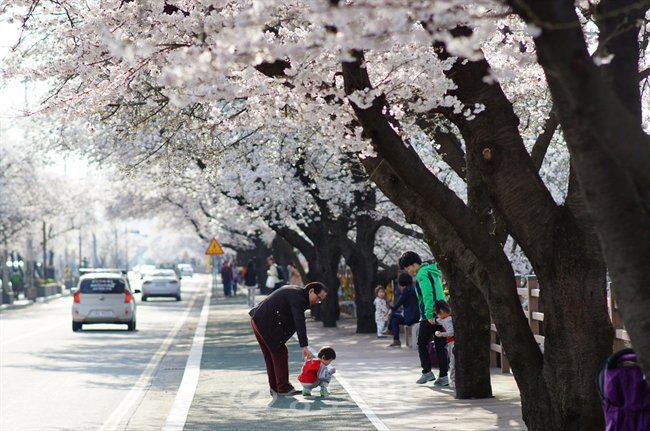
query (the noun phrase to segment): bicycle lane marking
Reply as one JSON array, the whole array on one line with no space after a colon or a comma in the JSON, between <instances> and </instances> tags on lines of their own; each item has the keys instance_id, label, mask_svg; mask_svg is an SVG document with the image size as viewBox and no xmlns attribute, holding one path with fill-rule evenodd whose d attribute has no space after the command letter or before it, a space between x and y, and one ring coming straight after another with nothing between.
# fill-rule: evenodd
<instances>
[{"instance_id":1,"label":"bicycle lane marking","mask_svg":"<svg viewBox=\"0 0 650 431\"><path fill-rule=\"evenodd\" d=\"M151 385L152 381L155 376L158 366L168 351L177 334L183 326L186 320L199 297L200 290L199 290L176 323L175 325L143 371L138 380L123 400L109 417L99 431L114 431L120 423L125 415L130 411L135 402L143 396ZM209 288L207 296L209 297ZM208 299L205 300L209 303Z\"/></svg>"},{"instance_id":2,"label":"bicycle lane marking","mask_svg":"<svg viewBox=\"0 0 650 431\"><path fill-rule=\"evenodd\" d=\"M381 420L367 404L360 395L344 377L340 375L338 370L333 375L341 385L348 393L352 399L375 427L378 431L390 431L388 427ZM317 357L317 351L309 345L308 348L313 356L313 357ZM296 334L294 334L294 338L297 340Z\"/></svg>"},{"instance_id":3,"label":"bicycle lane marking","mask_svg":"<svg viewBox=\"0 0 650 431\"><path fill-rule=\"evenodd\" d=\"M186 422L199 380L200 369L206 330L209 314L210 305L211 289L208 289L188 358L182 380L175 399L164 425L161 431L182 431Z\"/></svg>"}]
</instances>

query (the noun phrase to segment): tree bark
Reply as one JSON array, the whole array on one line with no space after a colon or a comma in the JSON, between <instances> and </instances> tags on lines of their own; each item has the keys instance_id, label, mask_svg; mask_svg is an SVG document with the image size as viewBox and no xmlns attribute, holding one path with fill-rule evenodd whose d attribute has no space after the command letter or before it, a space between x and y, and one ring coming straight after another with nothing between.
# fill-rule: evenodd
<instances>
[{"instance_id":1,"label":"tree bark","mask_svg":"<svg viewBox=\"0 0 650 431\"><path fill-rule=\"evenodd\" d=\"M579 22L572 5L559 1L554 1L544 5L528 1L509 1L516 13L529 22L541 22L543 30L541 35L535 39L539 63L544 69L552 96L558 107L560 121L587 206L594 222L617 297L617 302L644 373L650 376L650 318L647 311L650 306L650 291L647 287L650 271L650 216L643 203L650 189L650 139L641 128L637 78L638 70L638 23L650 6L650 2L629 0L619 1L604 0L599 4L595 17L600 29L599 55L614 54L611 63L598 69L590 57Z\"/></svg>"}]
</instances>

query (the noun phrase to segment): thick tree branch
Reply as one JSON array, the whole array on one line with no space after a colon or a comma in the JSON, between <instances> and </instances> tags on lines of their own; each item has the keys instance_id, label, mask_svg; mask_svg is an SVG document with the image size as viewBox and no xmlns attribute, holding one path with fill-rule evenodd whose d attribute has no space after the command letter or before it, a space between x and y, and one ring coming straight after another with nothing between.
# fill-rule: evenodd
<instances>
[{"instance_id":1,"label":"thick tree branch","mask_svg":"<svg viewBox=\"0 0 650 431\"><path fill-rule=\"evenodd\" d=\"M544 69L548 79L555 78L558 85L550 88L554 99L566 97L569 101L560 117L561 124L564 117L573 115L581 117L586 125L592 132L601 146L620 166L625 168L646 191L650 189L650 137L644 131L636 115L630 112L617 96L612 87L601 75L589 54L579 21L572 3L559 0L540 2L529 0L508 0L514 11L529 23L536 24L543 28L541 35L535 39L539 63ZM648 5L647 1L630 1L640 11L645 11Z\"/></svg>"}]
</instances>

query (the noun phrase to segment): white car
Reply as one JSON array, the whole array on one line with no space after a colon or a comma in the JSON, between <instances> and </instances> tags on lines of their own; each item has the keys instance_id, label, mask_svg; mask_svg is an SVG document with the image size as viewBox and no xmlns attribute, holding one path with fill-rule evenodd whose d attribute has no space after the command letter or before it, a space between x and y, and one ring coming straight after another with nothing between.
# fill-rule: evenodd
<instances>
[{"instance_id":1,"label":"white car","mask_svg":"<svg viewBox=\"0 0 650 431\"><path fill-rule=\"evenodd\" d=\"M138 272L140 276L141 279L144 279L145 276L150 273L156 270L156 269L155 265L140 265Z\"/></svg>"},{"instance_id":2,"label":"white car","mask_svg":"<svg viewBox=\"0 0 650 431\"><path fill-rule=\"evenodd\" d=\"M146 301L150 297L174 297L177 301L181 301L181 294L180 281L174 270L163 269L159 269L147 273L144 278L142 285L142 301Z\"/></svg>"},{"instance_id":3,"label":"white car","mask_svg":"<svg viewBox=\"0 0 650 431\"><path fill-rule=\"evenodd\" d=\"M141 290L132 290L124 270L99 269L87 270L81 269L82 274L77 287L73 292L72 317L72 331L80 331L84 324L126 324L129 331L134 331L136 327L136 304L132 293L139 293Z\"/></svg>"},{"instance_id":4,"label":"white car","mask_svg":"<svg viewBox=\"0 0 650 431\"><path fill-rule=\"evenodd\" d=\"M188 264L179 264L177 266L181 277L182 276L187 276L192 277L194 272L194 269L192 265Z\"/></svg>"}]
</instances>

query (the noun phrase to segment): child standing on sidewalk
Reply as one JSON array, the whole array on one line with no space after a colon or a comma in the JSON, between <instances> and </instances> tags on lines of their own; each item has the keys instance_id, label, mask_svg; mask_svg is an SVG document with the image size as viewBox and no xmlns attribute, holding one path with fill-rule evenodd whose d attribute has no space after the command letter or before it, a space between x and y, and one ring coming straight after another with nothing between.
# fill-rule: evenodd
<instances>
[{"instance_id":1,"label":"child standing on sidewalk","mask_svg":"<svg viewBox=\"0 0 650 431\"><path fill-rule=\"evenodd\" d=\"M378 285L375 290L376 297L374 301L375 311L375 319L377 327L377 338L387 338L384 334L387 324L389 316L389 311L385 297L386 293L384 288Z\"/></svg>"},{"instance_id":2,"label":"child standing on sidewalk","mask_svg":"<svg viewBox=\"0 0 650 431\"><path fill-rule=\"evenodd\" d=\"M443 300L437 300L434 305L435 312L437 316L434 320L443 327L443 331L435 331L435 337L446 337L447 344L446 347L449 357L449 386L455 387L455 368L454 345L454 331L451 312L449 304Z\"/></svg>"},{"instance_id":3,"label":"child standing on sidewalk","mask_svg":"<svg viewBox=\"0 0 650 431\"><path fill-rule=\"evenodd\" d=\"M336 372L336 369L327 366L337 357L334 349L329 346L324 346L318 351L317 358L308 361L304 363L302 370L298 378L303 387L302 392L302 396L310 396L313 388L320 386L320 397L329 396L328 386L331 380L332 375Z\"/></svg>"}]
</instances>

